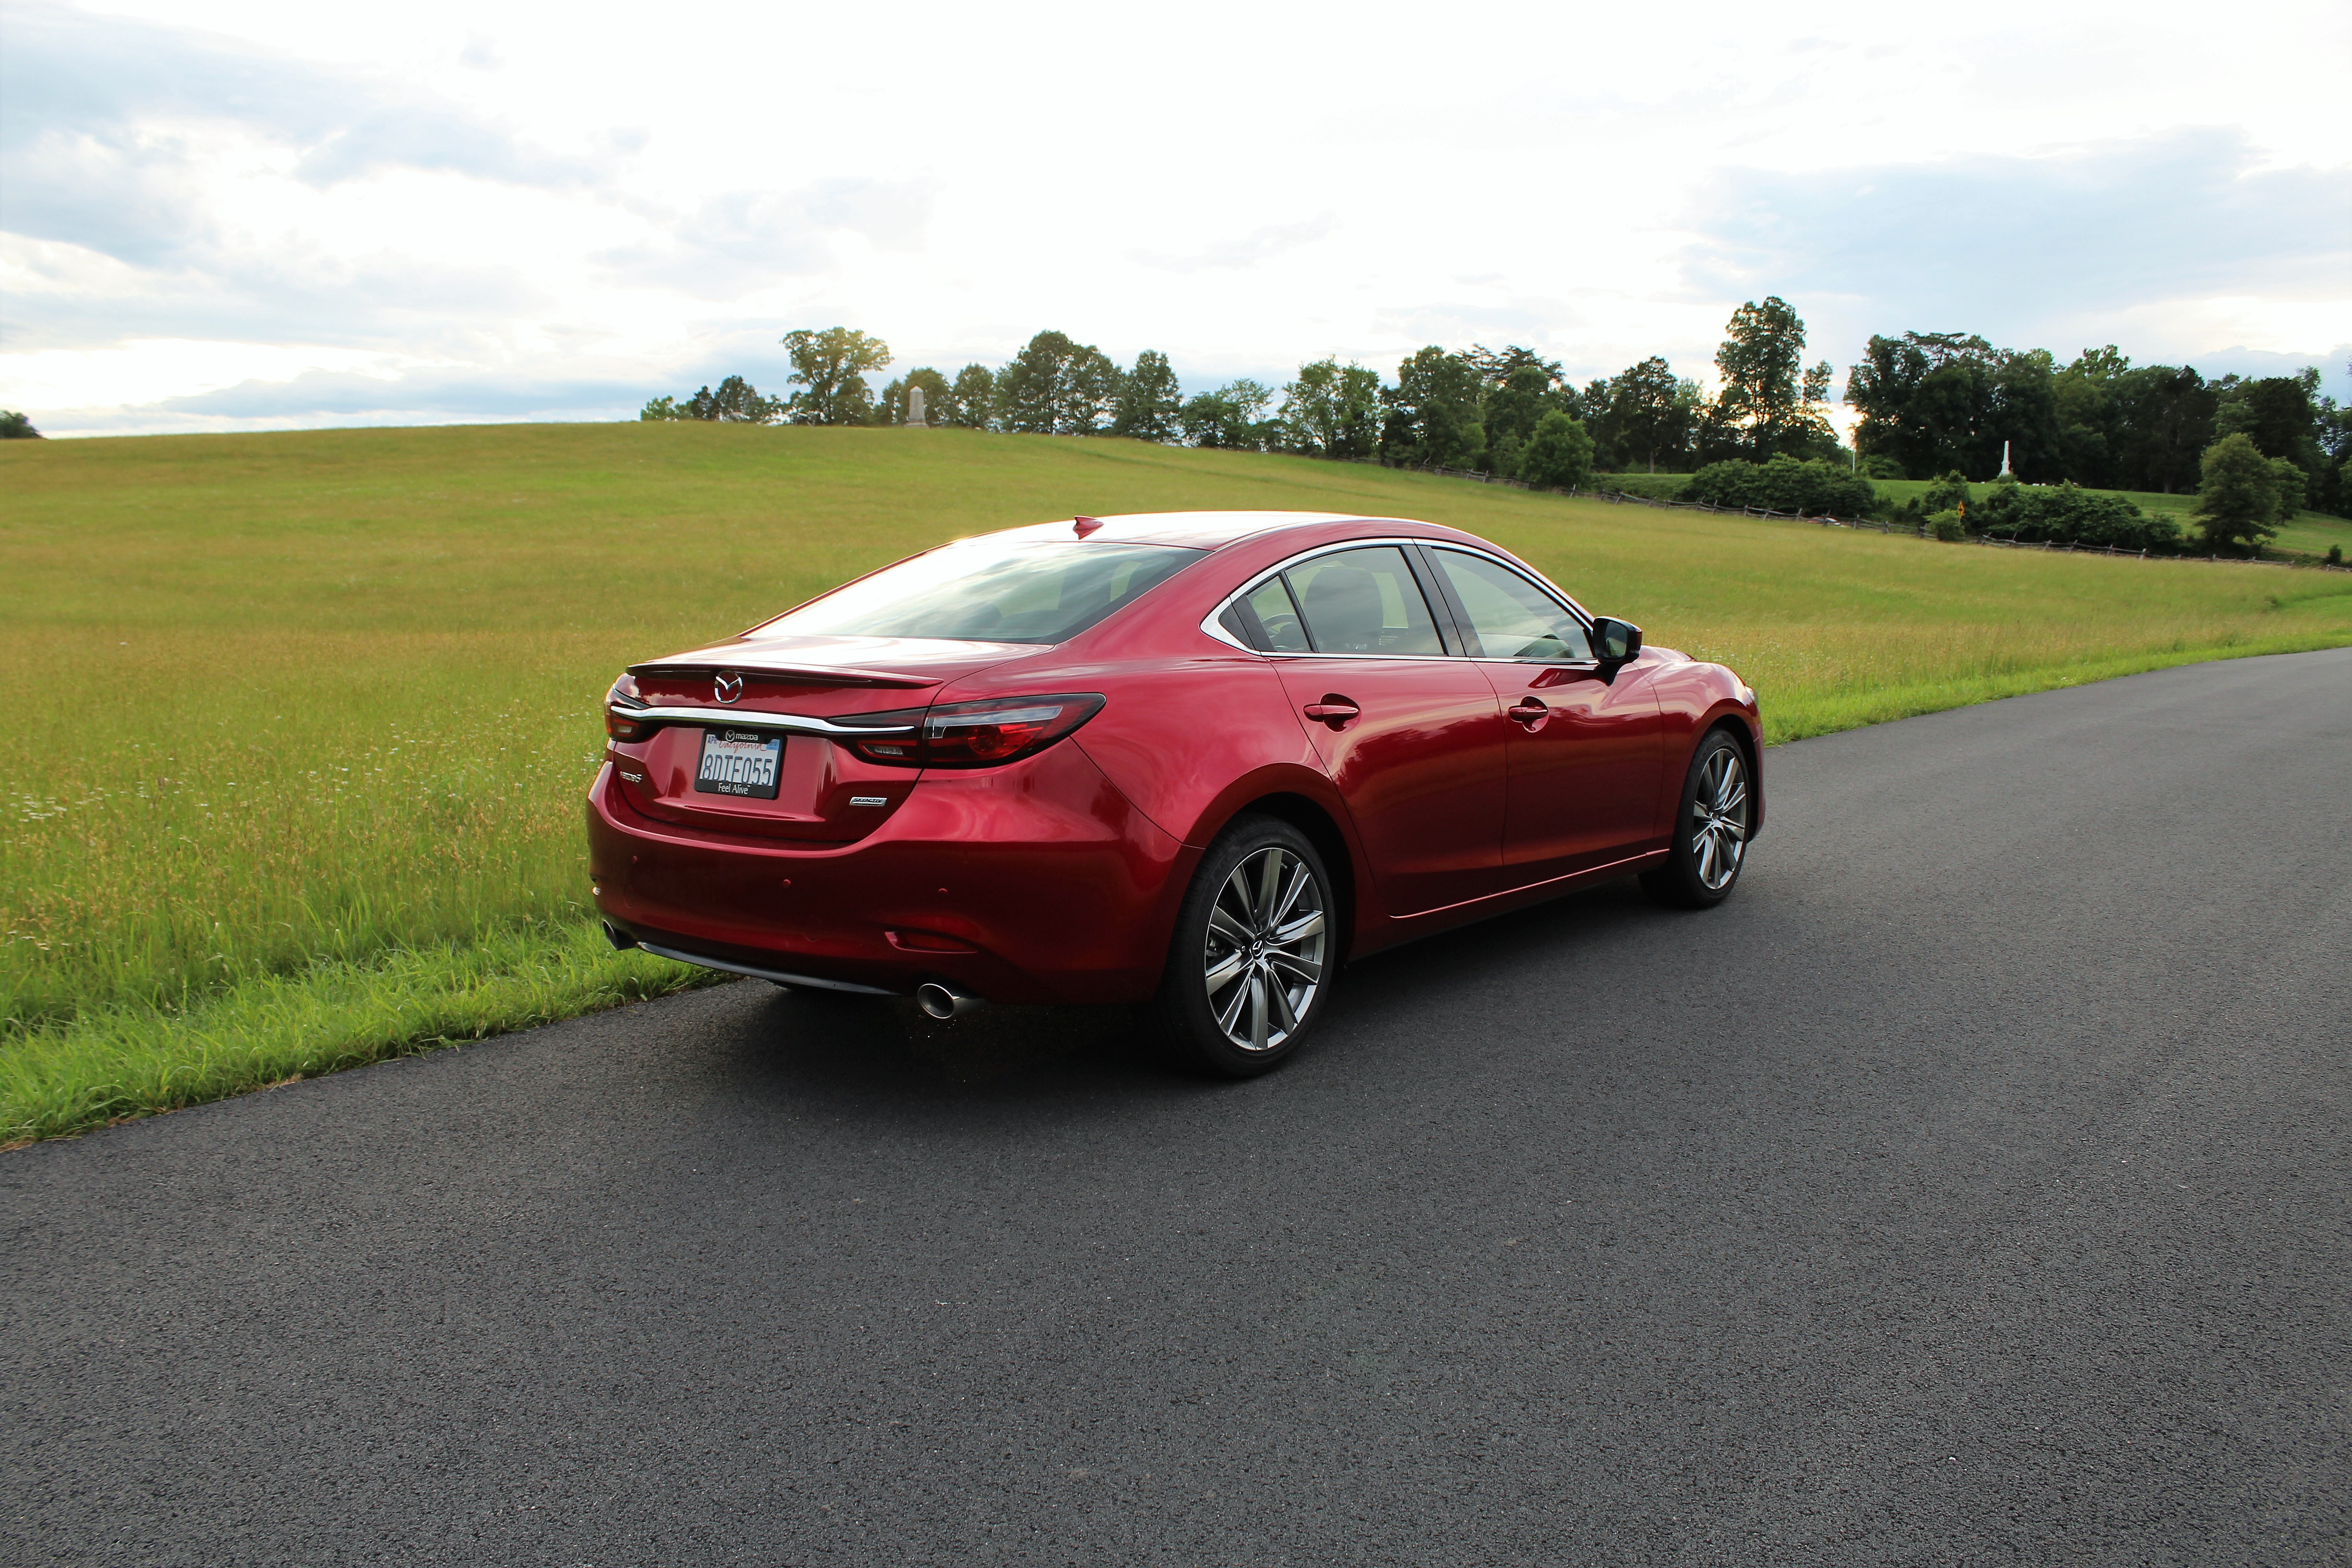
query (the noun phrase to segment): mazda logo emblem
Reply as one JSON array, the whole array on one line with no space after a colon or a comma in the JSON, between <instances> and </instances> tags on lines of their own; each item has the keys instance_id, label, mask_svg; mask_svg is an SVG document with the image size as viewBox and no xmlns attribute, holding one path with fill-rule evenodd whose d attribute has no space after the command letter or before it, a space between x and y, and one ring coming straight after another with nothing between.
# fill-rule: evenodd
<instances>
[{"instance_id":1,"label":"mazda logo emblem","mask_svg":"<svg viewBox=\"0 0 2352 1568\"><path fill-rule=\"evenodd\" d=\"M732 703L740 697L743 688L743 681L740 674L720 673L714 679L714 699L720 703Z\"/></svg>"}]
</instances>

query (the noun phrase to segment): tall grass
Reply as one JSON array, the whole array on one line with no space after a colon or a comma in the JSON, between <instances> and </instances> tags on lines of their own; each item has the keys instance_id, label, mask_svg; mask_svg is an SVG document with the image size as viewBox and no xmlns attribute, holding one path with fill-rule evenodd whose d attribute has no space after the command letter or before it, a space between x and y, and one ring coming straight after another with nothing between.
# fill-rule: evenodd
<instances>
[{"instance_id":1,"label":"tall grass","mask_svg":"<svg viewBox=\"0 0 2352 1568\"><path fill-rule=\"evenodd\" d=\"M1454 522L1529 556L1593 607L1642 622L1651 640L1730 663L1759 689L1775 741L2187 658L2352 642L2352 575L1977 550L1729 518L1608 507L1345 464L973 433L632 425L342 432L5 444L0 461L0 636L16 749L0 823L0 1142L565 1013L679 982L648 959L598 952L589 942L579 799L602 746L595 703L622 664L730 632L850 574L947 537L1060 514L1214 507L1351 510Z\"/></svg>"}]
</instances>

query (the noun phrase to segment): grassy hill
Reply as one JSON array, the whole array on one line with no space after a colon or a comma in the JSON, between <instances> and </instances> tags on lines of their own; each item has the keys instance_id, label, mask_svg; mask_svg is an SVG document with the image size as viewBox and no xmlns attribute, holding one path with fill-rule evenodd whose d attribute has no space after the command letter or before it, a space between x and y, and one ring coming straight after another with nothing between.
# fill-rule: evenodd
<instances>
[{"instance_id":1,"label":"grassy hill","mask_svg":"<svg viewBox=\"0 0 2352 1568\"><path fill-rule=\"evenodd\" d=\"M2315 557L2324 556L2330 545L2338 546L2352 557L2352 521L2305 509L2282 526L2270 549ZM1594 482L1598 487L1660 499L1676 499L1688 476L1631 474L1599 476ZM2148 514L2169 516L2189 534L2195 529L2190 514L2196 501L2196 495L2126 491L2105 491L2129 500ZM1933 480L1872 480L1879 495L1896 504L1924 494Z\"/></svg>"},{"instance_id":2,"label":"grassy hill","mask_svg":"<svg viewBox=\"0 0 2352 1568\"><path fill-rule=\"evenodd\" d=\"M674 966L603 950L587 921L579 797L601 748L597 700L624 663L728 633L859 571L953 535L1079 512L1201 508L1345 510L1447 521L1495 538L1535 561L1594 608L1641 622L1653 641L1734 664L1759 690L1775 741L2187 659L2352 643L2352 575L1982 551L1738 519L1612 507L1358 465L1085 440L934 432L627 424L344 431L0 444L0 630L18 751L0 837L0 1142L506 1028L688 983Z\"/></svg>"}]
</instances>

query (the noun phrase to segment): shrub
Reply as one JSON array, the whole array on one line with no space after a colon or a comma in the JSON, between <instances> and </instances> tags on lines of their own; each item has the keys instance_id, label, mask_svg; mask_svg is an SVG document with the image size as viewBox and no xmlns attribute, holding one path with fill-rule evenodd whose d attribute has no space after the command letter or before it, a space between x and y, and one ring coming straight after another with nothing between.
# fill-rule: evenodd
<instances>
[{"instance_id":1,"label":"shrub","mask_svg":"<svg viewBox=\"0 0 2352 1568\"><path fill-rule=\"evenodd\" d=\"M1938 540L1948 542L1958 542L1968 539L1968 529L1960 513L1955 510L1937 512L1927 518L1923 525Z\"/></svg>"},{"instance_id":2,"label":"shrub","mask_svg":"<svg viewBox=\"0 0 2352 1568\"><path fill-rule=\"evenodd\" d=\"M1749 506L1813 515L1861 516L1878 510L1878 497L1871 483L1821 459L1801 460L1783 454L1762 465L1738 459L1716 463L1700 469L1685 485L1679 499L1720 506Z\"/></svg>"},{"instance_id":3,"label":"shrub","mask_svg":"<svg viewBox=\"0 0 2352 1568\"><path fill-rule=\"evenodd\" d=\"M1689 476L1664 473L1654 475L1643 473L1607 473L1594 475L1593 484L1598 489L1659 500L1673 501L1680 499Z\"/></svg>"},{"instance_id":4,"label":"shrub","mask_svg":"<svg viewBox=\"0 0 2352 1568\"><path fill-rule=\"evenodd\" d=\"M1918 505L1925 513L1932 514L1945 510L1956 510L1965 517L1975 503L1975 499L1966 480L1958 472L1947 472L1932 482L1927 489L1918 498Z\"/></svg>"},{"instance_id":5,"label":"shrub","mask_svg":"<svg viewBox=\"0 0 2352 1568\"><path fill-rule=\"evenodd\" d=\"M1583 425L1560 410L1547 412L1535 425L1518 456L1518 478L1538 488L1570 488L1584 486L1591 479L1594 443Z\"/></svg>"},{"instance_id":6,"label":"shrub","mask_svg":"<svg viewBox=\"0 0 2352 1568\"><path fill-rule=\"evenodd\" d=\"M1874 479L1906 480L1908 477L1902 464L1891 455L1878 454L1862 458L1859 470L1864 477Z\"/></svg>"},{"instance_id":7,"label":"shrub","mask_svg":"<svg viewBox=\"0 0 2352 1568\"><path fill-rule=\"evenodd\" d=\"M2053 486L2026 486L2009 479L1997 483L1968 519L1979 531L2025 542L2051 542L2137 550L2171 550L2181 538L2179 525L2168 518L2151 517L2122 496L2083 489L2069 481Z\"/></svg>"},{"instance_id":8,"label":"shrub","mask_svg":"<svg viewBox=\"0 0 2352 1568\"><path fill-rule=\"evenodd\" d=\"M2325 558L2326 563L2331 566L2337 566L2343 564L2343 551L2340 545L2330 544Z\"/></svg>"},{"instance_id":9,"label":"shrub","mask_svg":"<svg viewBox=\"0 0 2352 1568\"><path fill-rule=\"evenodd\" d=\"M0 439L19 438L43 438L27 416L20 411L0 410Z\"/></svg>"}]
</instances>

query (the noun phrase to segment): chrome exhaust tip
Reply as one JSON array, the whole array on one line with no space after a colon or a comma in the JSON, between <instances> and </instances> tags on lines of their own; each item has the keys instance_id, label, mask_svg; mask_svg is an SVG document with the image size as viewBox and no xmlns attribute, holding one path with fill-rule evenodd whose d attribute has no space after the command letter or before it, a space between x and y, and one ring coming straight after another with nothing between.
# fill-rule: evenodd
<instances>
[{"instance_id":1,"label":"chrome exhaust tip","mask_svg":"<svg viewBox=\"0 0 2352 1568\"><path fill-rule=\"evenodd\" d=\"M928 1016L939 1021L950 1021L987 1005L983 999L962 993L939 982L926 982L918 986L914 994L918 1005Z\"/></svg>"},{"instance_id":2,"label":"chrome exhaust tip","mask_svg":"<svg viewBox=\"0 0 2352 1568\"><path fill-rule=\"evenodd\" d=\"M637 939L618 928L612 921L603 921L603 930L608 941L615 950L625 950L636 948L639 944Z\"/></svg>"}]
</instances>

